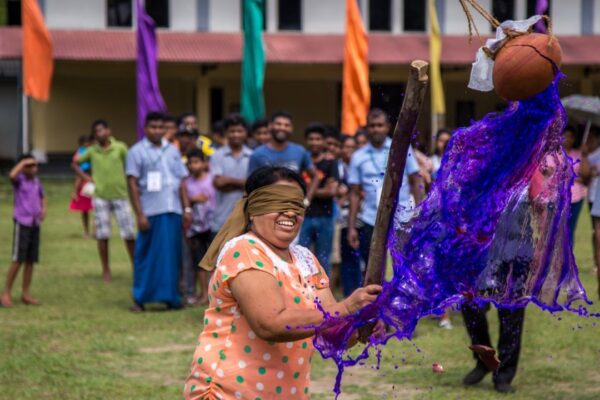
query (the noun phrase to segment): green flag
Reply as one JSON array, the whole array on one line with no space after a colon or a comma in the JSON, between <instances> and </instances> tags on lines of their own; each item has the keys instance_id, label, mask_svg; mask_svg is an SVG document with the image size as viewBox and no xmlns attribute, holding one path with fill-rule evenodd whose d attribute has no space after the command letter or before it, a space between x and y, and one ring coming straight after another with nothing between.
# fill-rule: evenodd
<instances>
[{"instance_id":1,"label":"green flag","mask_svg":"<svg viewBox=\"0 0 600 400\"><path fill-rule=\"evenodd\" d=\"M244 49L242 66L241 89L241 113L250 124L260 118L264 117L265 111L263 93L263 86L265 71L265 52L262 38L264 0L243 0Z\"/></svg>"}]
</instances>

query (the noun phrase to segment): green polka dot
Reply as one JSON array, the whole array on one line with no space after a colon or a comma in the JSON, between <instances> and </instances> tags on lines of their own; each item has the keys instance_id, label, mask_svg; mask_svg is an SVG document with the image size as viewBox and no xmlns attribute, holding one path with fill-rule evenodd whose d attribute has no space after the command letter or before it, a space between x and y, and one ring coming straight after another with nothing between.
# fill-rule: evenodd
<instances>
[{"instance_id":1,"label":"green polka dot","mask_svg":"<svg viewBox=\"0 0 600 400\"><path fill-rule=\"evenodd\" d=\"M283 355L282 360L283 363L287 363L289 359L288 356L284 356Z\"/></svg>"},{"instance_id":2,"label":"green polka dot","mask_svg":"<svg viewBox=\"0 0 600 400\"><path fill-rule=\"evenodd\" d=\"M218 333L214 332L212 334L213 338L218 338Z\"/></svg>"},{"instance_id":3,"label":"green polka dot","mask_svg":"<svg viewBox=\"0 0 600 400\"><path fill-rule=\"evenodd\" d=\"M216 312L221 312L221 307L217 306L215 309Z\"/></svg>"},{"instance_id":4,"label":"green polka dot","mask_svg":"<svg viewBox=\"0 0 600 400\"><path fill-rule=\"evenodd\" d=\"M227 274L223 274L222 277L223 280L225 280L229 277L228 276Z\"/></svg>"},{"instance_id":5,"label":"green polka dot","mask_svg":"<svg viewBox=\"0 0 600 400\"><path fill-rule=\"evenodd\" d=\"M297 304L299 304L301 300L300 297L296 296L295 298L294 296L294 302Z\"/></svg>"},{"instance_id":6,"label":"green polka dot","mask_svg":"<svg viewBox=\"0 0 600 400\"><path fill-rule=\"evenodd\" d=\"M308 394L308 387L305 387L304 389L304 393L307 394Z\"/></svg>"},{"instance_id":7,"label":"green polka dot","mask_svg":"<svg viewBox=\"0 0 600 400\"><path fill-rule=\"evenodd\" d=\"M237 251L236 250L233 254L234 259L235 258L238 258L240 255L241 254Z\"/></svg>"},{"instance_id":8,"label":"green polka dot","mask_svg":"<svg viewBox=\"0 0 600 400\"><path fill-rule=\"evenodd\" d=\"M244 378L243 377L238 375L236 378L236 381L241 384L242 383L244 382Z\"/></svg>"},{"instance_id":9,"label":"green polka dot","mask_svg":"<svg viewBox=\"0 0 600 400\"><path fill-rule=\"evenodd\" d=\"M216 291L217 289L216 285L214 283L212 286L213 291Z\"/></svg>"},{"instance_id":10,"label":"green polka dot","mask_svg":"<svg viewBox=\"0 0 600 400\"><path fill-rule=\"evenodd\" d=\"M307 346L307 342L303 342L302 347L304 349L306 349L308 345Z\"/></svg>"},{"instance_id":11,"label":"green polka dot","mask_svg":"<svg viewBox=\"0 0 600 400\"><path fill-rule=\"evenodd\" d=\"M199 364L202 364L203 362L203 358L201 357L200 356L197 360L198 365Z\"/></svg>"},{"instance_id":12,"label":"green polka dot","mask_svg":"<svg viewBox=\"0 0 600 400\"><path fill-rule=\"evenodd\" d=\"M310 359L308 360L309 364L312 363L312 356L308 358Z\"/></svg>"},{"instance_id":13,"label":"green polka dot","mask_svg":"<svg viewBox=\"0 0 600 400\"><path fill-rule=\"evenodd\" d=\"M275 390L277 394L281 394L282 392L282 388L279 386L278 385L275 389Z\"/></svg>"},{"instance_id":14,"label":"green polka dot","mask_svg":"<svg viewBox=\"0 0 600 400\"><path fill-rule=\"evenodd\" d=\"M207 318L204 319L204 324L207 325L208 325L209 322Z\"/></svg>"},{"instance_id":15,"label":"green polka dot","mask_svg":"<svg viewBox=\"0 0 600 400\"><path fill-rule=\"evenodd\" d=\"M206 382L209 383L212 381L212 376L211 378L210 376L206 378Z\"/></svg>"},{"instance_id":16,"label":"green polka dot","mask_svg":"<svg viewBox=\"0 0 600 400\"><path fill-rule=\"evenodd\" d=\"M194 391L196 387L195 385L192 385L190 389L190 393Z\"/></svg>"},{"instance_id":17,"label":"green polka dot","mask_svg":"<svg viewBox=\"0 0 600 400\"><path fill-rule=\"evenodd\" d=\"M298 379L300 375L300 374L301 373L297 372L293 374L294 379Z\"/></svg>"},{"instance_id":18,"label":"green polka dot","mask_svg":"<svg viewBox=\"0 0 600 400\"><path fill-rule=\"evenodd\" d=\"M251 244L255 244L257 242L255 240L251 239L250 239L247 241Z\"/></svg>"},{"instance_id":19,"label":"green polka dot","mask_svg":"<svg viewBox=\"0 0 600 400\"><path fill-rule=\"evenodd\" d=\"M283 283L281 280L279 282L278 280L278 284L281 288L283 285Z\"/></svg>"},{"instance_id":20,"label":"green polka dot","mask_svg":"<svg viewBox=\"0 0 600 400\"><path fill-rule=\"evenodd\" d=\"M258 371L260 375L264 375L266 373L266 369L265 367L262 367L258 368Z\"/></svg>"},{"instance_id":21,"label":"green polka dot","mask_svg":"<svg viewBox=\"0 0 600 400\"><path fill-rule=\"evenodd\" d=\"M248 345L247 344L244 348L244 352L246 353L250 353L251 351L251 347Z\"/></svg>"},{"instance_id":22,"label":"green polka dot","mask_svg":"<svg viewBox=\"0 0 600 400\"><path fill-rule=\"evenodd\" d=\"M256 397L255 400L263 400L259 397Z\"/></svg>"},{"instance_id":23,"label":"green polka dot","mask_svg":"<svg viewBox=\"0 0 600 400\"><path fill-rule=\"evenodd\" d=\"M215 383L215 385L221 389L223 389L223 386L218 383Z\"/></svg>"},{"instance_id":24,"label":"green polka dot","mask_svg":"<svg viewBox=\"0 0 600 400\"><path fill-rule=\"evenodd\" d=\"M224 355L224 350L220 350L219 353L219 357L221 360L225 360L226 358L225 353Z\"/></svg>"},{"instance_id":25,"label":"green polka dot","mask_svg":"<svg viewBox=\"0 0 600 400\"><path fill-rule=\"evenodd\" d=\"M264 264L260 261L256 261L256 265L260 268L263 268L264 266Z\"/></svg>"},{"instance_id":26,"label":"green polka dot","mask_svg":"<svg viewBox=\"0 0 600 400\"><path fill-rule=\"evenodd\" d=\"M233 323L231 326L230 332L231 330L231 333L235 333L237 328L236 327Z\"/></svg>"},{"instance_id":27,"label":"green polka dot","mask_svg":"<svg viewBox=\"0 0 600 400\"><path fill-rule=\"evenodd\" d=\"M210 295L208 295L208 298L209 302L212 301L212 296Z\"/></svg>"}]
</instances>

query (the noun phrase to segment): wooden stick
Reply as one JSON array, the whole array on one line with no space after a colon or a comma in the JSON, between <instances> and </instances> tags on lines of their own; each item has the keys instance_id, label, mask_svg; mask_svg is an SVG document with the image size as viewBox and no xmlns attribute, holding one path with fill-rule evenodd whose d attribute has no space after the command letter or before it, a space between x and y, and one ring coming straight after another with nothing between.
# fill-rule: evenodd
<instances>
[{"instance_id":1,"label":"wooden stick","mask_svg":"<svg viewBox=\"0 0 600 400\"><path fill-rule=\"evenodd\" d=\"M393 223L394 214L398 201L398 196L404 172L408 151L425 95L428 79L427 73L428 63L421 60L416 60L411 63L408 81L403 102L393 136L382 190L381 198L378 208L375 226L370 246L370 251L365 280L365 285L372 284L381 284L384 278L386 262L386 248L389 230Z\"/></svg>"}]
</instances>

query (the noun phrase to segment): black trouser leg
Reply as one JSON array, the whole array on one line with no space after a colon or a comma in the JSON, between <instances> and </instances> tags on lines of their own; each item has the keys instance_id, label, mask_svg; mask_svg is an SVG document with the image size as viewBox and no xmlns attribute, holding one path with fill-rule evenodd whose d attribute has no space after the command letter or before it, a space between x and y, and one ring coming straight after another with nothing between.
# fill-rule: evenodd
<instances>
[{"instance_id":1,"label":"black trouser leg","mask_svg":"<svg viewBox=\"0 0 600 400\"><path fill-rule=\"evenodd\" d=\"M473 345L477 344L492 347L489 334L488 323L486 316L486 314L489 309L489 304L487 304L483 307L479 307L477 304L465 302L461 306L461 310L467 331ZM474 352L473 355L477 361L477 366L487 370L485 365Z\"/></svg>"},{"instance_id":2,"label":"black trouser leg","mask_svg":"<svg viewBox=\"0 0 600 400\"><path fill-rule=\"evenodd\" d=\"M498 346L499 358L501 363L494 375L494 381L498 383L510 383L516 374L521 345L522 330L525 310L522 308L512 310L507 308L499 308L498 313L500 321L500 336Z\"/></svg>"},{"instance_id":3,"label":"black trouser leg","mask_svg":"<svg viewBox=\"0 0 600 400\"><path fill-rule=\"evenodd\" d=\"M368 263L371 242L374 228L372 225L365 224L360 228L358 229L359 235L359 250L361 254L362 259L364 260L365 264L369 264Z\"/></svg>"}]
</instances>

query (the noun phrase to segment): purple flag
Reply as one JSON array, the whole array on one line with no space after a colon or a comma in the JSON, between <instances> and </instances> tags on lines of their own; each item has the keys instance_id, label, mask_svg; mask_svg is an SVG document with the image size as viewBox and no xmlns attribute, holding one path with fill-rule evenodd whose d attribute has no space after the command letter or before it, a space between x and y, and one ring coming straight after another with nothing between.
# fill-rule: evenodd
<instances>
[{"instance_id":1,"label":"purple flag","mask_svg":"<svg viewBox=\"0 0 600 400\"><path fill-rule=\"evenodd\" d=\"M166 106L160 92L158 81L157 64L157 44L155 30L155 24L142 5L140 0L136 0L137 24L137 60L136 64L137 94L137 135L139 140L144 137L144 121L147 113L155 111L162 112L166 112Z\"/></svg>"},{"instance_id":2,"label":"purple flag","mask_svg":"<svg viewBox=\"0 0 600 400\"><path fill-rule=\"evenodd\" d=\"M548 6L548 0L537 0L536 3L535 10L535 14L538 15L542 15L547 14ZM544 21L540 20L535 24L534 28L536 32L541 33L547 33L547 29Z\"/></svg>"}]
</instances>

